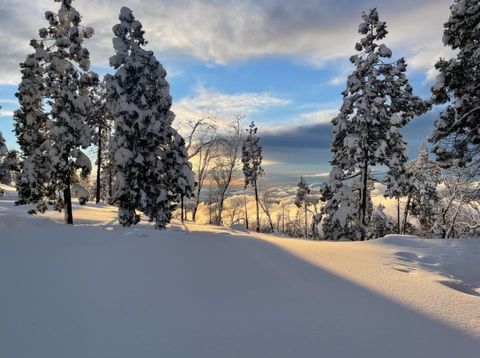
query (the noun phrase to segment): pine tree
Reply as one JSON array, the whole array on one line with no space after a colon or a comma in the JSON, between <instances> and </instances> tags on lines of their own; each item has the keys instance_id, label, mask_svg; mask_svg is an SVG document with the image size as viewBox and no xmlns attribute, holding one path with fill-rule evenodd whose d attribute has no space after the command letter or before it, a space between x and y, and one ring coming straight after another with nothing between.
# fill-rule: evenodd
<instances>
[{"instance_id":1,"label":"pine tree","mask_svg":"<svg viewBox=\"0 0 480 358\"><path fill-rule=\"evenodd\" d=\"M188 159L189 157L186 148L184 139L175 129L171 128L169 137L170 143L168 151L165 158L165 170L167 174L168 191L169 199L164 205L171 205L170 214L174 210L176 205L171 204L181 202L181 217L183 222L185 213L184 212L184 200L193 197L195 182L191 164ZM163 229L170 220L171 216L168 219L158 224Z\"/></svg>"},{"instance_id":2,"label":"pine tree","mask_svg":"<svg viewBox=\"0 0 480 358\"><path fill-rule=\"evenodd\" d=\"M113 27L115 55L110 58L110 64L116 71L114 75L106 77L109 109L114 119L114 136L113 141L114 161L116 175L112 202L119 205L118 217L121 225L128 226L138 223L140 218L136 210L143 211L155 224L156 228L162 229L170 220L182 186L187 196L188 191L184 182L178 175L176 165L181 165L181 170L185 170L184 162L174 163L175 159L182 155L180 148L184 148L184 142L179 140L171 125L174 119L174 114L170 109L172 102L164 68L156 59L152 51L148 51L142 48L146 43L142 26L135 18L131 10L123 6L120 12L119 23ZM172 186L174 182L178 186Z\"/></svg>"},{"instance_id":3,"label":"pine tree","mask_svg":"<svg viewBox=\"0 0 480 358\"><path fill-rule=\"evenodd\" d=\"M258 191L258 178L265 173L261 166L262 160L262 148L260 144L260 139L257 134L257 128L252 121L247 131L247 135L242 146L242 155L243 171L245 179L245 188L250 185L254 187L256 206L256 222L257 220L256 231L260 232L259 202Z\"/></svg>"},{"instance_id":4,"label":"pine tree","mask_svg":"<svg viewBox=\"0 0 480 358\"><path fill-rule=\"evenodd\" d=\"M54 0L62 4L57 14L47 10L45 17L49 24L48 28L39 29L40 41L33 40L31 44L35 50L35 54L28 56L22 67L23 76L18 95L22 107L16 116L16 129L20 145L26 156L19 184L21 203L33 202L39 203L40 211L44 211L46 207L43 201L45 197L55 199L55 207L60 209L65 207L65 222L73 225L73 217L71 199L71 179L75 172L80 169L83 175L88 175L91 169L89 157L81 151L90 145L90 129L86 121L89 105L89 87L98 80L96 73L88 72L90 64L88 50L82 46L83 40L93 36L93 28L80 26L81 18L79 12L71 6L72 0ZM45 97L50 108L47 118L43 116L42 101ZM48 188L44 190L39 188L45 181L48 176ZM32 100L28 98L28 93L36 91ZM39 133L31 136L33 129L40 129ZM63 197L55 195L57 191L63 191ZM39 119L39 123L33 123L35 118Z\"/></svg>"},{"instance_id":5,"label":"pine tree","mask_svg":"<svg viewBox=\"0 0 480 358\"><path fill-rule=\"evenodd\" d=\"M308 236L308 207L310 203L309 200L309 196L311 191L310 187L303 177L300 177L300 181L297 184L297 191L295 199L295 205L299 208L303 207L304 211L304 235L306 239Z\"/></svg>"},{"instance_id":6,"label":"pine tree","mask_svg":"<svg viewBox=\"0 0 480 358\"><path fill-rule=\"evenodd\" d=\"M444 26L443 44L457 51L456 57L448 60L440 59L435 66L440 73L435 84L432 88L433 102L437 104L449 103L446 109L441 112L440 117L435 124L436 128L430 138L433 144L433 150L441 166L448 167L456 164L462 166L480 163L480 50L480 3L476 0L456 0L451 7L451 16Z\"/></svg>"},{"instance_id":7,"label":"pine tree","mask_svg":"<svg viewBox=\"0 0 480 358\"><path fill-rule=\"evenodd\" d=\"M2 161L2 151L0 148L0 182L7 185L11 185L14 178L11 173L17 173L20 169L20 164L18 156L18 151L14 150L7 151ZM0 142L3 140L2 136L0 132ZM0 143L0 147L2 146Z\"/></svg>"},{"instance_id":8,"label":"pine tree","mask_svg":"<svg viewBox=\"0 0 480 358\"><path fill-rule=\"evenodd\" d=\"M418 156L408 165L409 181L410 188L407 196L407 200L404 213L403 226L403 232L405 235L408 224L408 214L412 215L418 219L420 226L420 231L423 236L430 236L433 234L432 229L436 219L437 206L439 199L437 187L440 184L441 170L437 163L430 159L428 149L423 145L420 149Z\"/></svg>"},{"instance_id":9,"label":"pine tree","mask_svg":"<svg viewBox=\"0 0 480 358\"><path fill-rule=\"evenodd\" d=\"M51 161L49 160L50 144L48 140L48 130L47 126L48 116L43 107L43 100L46 95L43 77L45 73L45 61L46 53L44 41L32 40L29 44L35 51L27 56L24 62L20 64L22 76L16 95L19 101L20 107L14 114L15 129L16 137L22 153L22 166L16 181L16 187L19 197L16 205L34 204L34 208L29 211L30 213L43 212L47 209L46 200L56 200L56 194L50 179Z\"/></svg>"},{"instance_id":10,"label":"pine tree","mask_svg":"<svg viewBox=\"0 0 480 358\"><path fill-rule=\"evenodd\" d=\"M0 131L0 158L2 158L7 155L8 151L8 149L6 145L5 140L2 133Z\"/></svg>"},{"instance_id":11,"label":"pine tree","mask_svg":"<svg viewBox=\"0 0 480 358\"><path fill-rule=\"evenodd\" d=\"M334 166L330 172L328 180L321 188L321 199L325 204L322 210L323 219L322 224L323 233L326 239L335 241L342 240L357 240L363 236L365 228L359 224L358 215L358 205L353 199L354 194L351 187L346 185L344 172L339 168Z\"/></svg>"},{"instance_id":12,"label":"pine tree","mask_svg":"<svg viewBox=\"0 0 480 358\"><path fill-rule=\"evenodd\" d=\"M360 175L361 184L358 221L366 228L368 224L368 192L369 170L371 166L382 165L388 166L388 172L385 178L388 193L393 196L398 195L400 186L399 181L405 180L403 174L405 170L404 166L407 160L406 145L399 130L415 116L426 110L426 104L418 97L414 96L405 74L407 65L403 58L389 64L386 60L392 56L391 50L383 44L377 43L387 35L386 24L379 20L377 10L373 9L362 14L363 21L359 27L359 33L365 36L354 46L359 53L349 58L355 68L347 81L347 88L343 93L343 103L339 115L332 120L334 126L332 144L333 161L332 165L343 171L346 179ZM362 240L366 237L362 235Z\"/></svg>"},{"instance_id":13,"label":"pine tree","mask_svg":"<svg viewBox=\"0 0 480 358\"><path fill-rule=\"evenodd\" d=\"M372 239L384 237L385 235L393 233L394 224L392 220L389 216L385 214L384 209L386 208L380 204L373 210L371 221L369 226L367 235L369 239Z\"/></svg>"},{"instance_id":14,"label":"pine tree","mask_svg":"<svg viewBox=\"0 0 480 358\"><path fill-rule=\"evenodd\" d=\"M2 133L0 131L0 182L3 183L8 184L11 180L11 178L9 178L9 172L5 171L4 169L4 165L5 159L8 153L8 149L5 143L5 140Z\"/></svg>"}]
</instances>

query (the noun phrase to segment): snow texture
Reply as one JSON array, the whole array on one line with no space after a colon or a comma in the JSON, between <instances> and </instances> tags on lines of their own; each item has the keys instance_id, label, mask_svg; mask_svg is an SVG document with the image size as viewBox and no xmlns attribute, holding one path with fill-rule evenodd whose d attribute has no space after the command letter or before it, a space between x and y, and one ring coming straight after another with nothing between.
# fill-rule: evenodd
<instances>
[{"instance_id":1,"label":"snow texture","mask_svg":"<svg viewBox=\"0 0 480 358\"><path fill-rule=\"evenodd\" d=\"M17 199L11 188L3 186L8 195L0 199L0 280L2 287L0 298L0 356L20 358L41 357L64 357L75 358L188 357L211 358L238 357L421 358L477 358L480 351L480 331L479 288L480 240L423 240L413 237L392 236L368 242L317 242L241 232L224 227L172 224L167 231L157 231L147 224L131 228L122 228L114 224L116 214L113 207L89 205L82 207L74 204L76 221L82 225L74 227L61 225L61 215L53 212L41 217L29 216L12 204Z\"/></svg>"}]
</instances>

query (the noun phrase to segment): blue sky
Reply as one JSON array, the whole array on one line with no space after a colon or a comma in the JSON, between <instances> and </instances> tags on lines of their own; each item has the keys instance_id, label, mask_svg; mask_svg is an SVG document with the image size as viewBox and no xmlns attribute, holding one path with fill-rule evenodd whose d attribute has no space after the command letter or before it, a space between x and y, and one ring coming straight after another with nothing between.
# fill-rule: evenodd
<instances>
[{"instance_id":1,"label":"blue sky","mask_svg":"<svg viewBox=\"0 0 480 358\"><path fill-rule=\"evenodd\" d=\"M451 0L357 1L338 0L286 1L261 0L240 2L212 0L182 1L125 0L123 5L130 7L144 26L149 49L154 50L158 58L167 70L178 123L199 116L207 110L215 113L219 121L225 121L236 113L245 114L245 122L253 120L257 123L264 142L265 169L271 179L295 181L299 174L317 176L328 171L331 126L329 122L341 105L341 95L349 69L348 57L355 52L353 48L359 36L356 31L362 10L376 6L382 20L386 21L390 33L384 42L394 51L394 58L405 57L409 66L409 77L416 94L428 99L430 87L436 76L432 66L440 56L450 56L448 50L441 43L442 25L448 18ZM14 95L20 75L18 65L29 51L28 42L45 23L42 13L47 10L56 10L59 5L51 0L30 1L24 0L0 0L0 45L3 50L0 56L0 104L3 108L0 120L0 130L5 136L10 147L15 147L11 114L17 107ZM73 3L83 16L83 24L94 27L97 35L86 43L92 54L93 70L103 74L110 70L107 65L108 57L112 55L111 28L116 22L120 5L116 0L98 0L92 8L92 1L77 0ZM403 130L412 156L431 130L438 109L416 120Z\"/></svg>"}]
</instances>

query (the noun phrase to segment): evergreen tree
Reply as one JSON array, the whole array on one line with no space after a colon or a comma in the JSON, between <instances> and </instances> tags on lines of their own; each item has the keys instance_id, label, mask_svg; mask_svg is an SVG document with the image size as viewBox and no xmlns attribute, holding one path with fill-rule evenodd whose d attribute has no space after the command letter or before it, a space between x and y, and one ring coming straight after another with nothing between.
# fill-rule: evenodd
<instances>
[{"instance_id":1,"label":"evergreen tree","mask_svg":"<svg viewBox=\"0 0 480 358\"><path fill-rule=\"evenodd\" d=\"M321 200L325 202L322 212L323 217L322 224L323 233L326 239L335 241L342 240L357 240L363 236L364 227L358 223L358 205L353 199L353 192L351 187L346 185L344 172L339 168L334 166L330 172L328 180L321 188Z\"/></svg>"},{"instance_id":2,"label":"evergreen tree","mask_svg":"<svg viewBox=\"0 0 480 358\"><path fill-rule=\"evenodd\" d=\"M463 166L473 163L479 164L480 158L480 90L480 3L476 0L456 0L451 7L451 14L449 19L444 25L444 34L443 39L444 45L458 51L456 57L448 60L440 59L435 66L440 73L435 84L432 88L433 95L432 99L434 103L439 104L449 103L446 109L441 112L440 117L435 124L436 128L429 140L434 143L433 150L441 166L448 167L456 164Z\"/></svg>"},{"instance_id":3,"label":"evergreen tree","mask_svg":"<svg viewBox=\"0 0 480 358\"><path fill-rule=\"evenodd\" d=\"M45 17L49 24L48 28L43 28L39 30L40 41L33 40L31 44L35 50L35 54L28 56L22 67L22 81L17 95L22 105L16 116L16 129L20 145L26 157L19 183L20 203L35 202L42 212L46 207L44 201L45 197L55 200L55 207L59 209L65 208L65 222L73 225L73 217L71 201L71 179L76 170L81 170L83 175L88 175L91 169L89 157L81 151L91 144L90 128L85 120L90 106L89 87L97 81L96 73L88 72L90 64L88 50L82 46L83 40L93 36L93 28L80 26L81 18L79 12L72 5L72 0L54 0L62 4L57 14L47 10ZM42 107L42 101L45 97L51 110L45 119ZM48 177L48 187L45 191L38 185L42 185ZM37 91L32 98L28 98L29 93ZM54 194L63 190L63 197ZM31 133L36 129L40 129L39 133ZM34 123L35 119L39 119L39 123Z\"/></svg>"},{"instance_id":4,"label":"evergreen tree","mask_svg":"<svg viewBox=\"0 0 480 358\"><path fill-rule=\"evenodd\" d=\"M5 184L9 184L11 180L9 176L9 172L5 171L5 167L4 166L5 159L8 153L8 149L5 143L5 139L0 131L0 182Z\"/></svg>"},{"instance_id":5,"label":"evergreen tree","mask_svg":"<svg viewBox=\"0 0 480 358\"><path fill-rule=\"evenodd\" d=\"M420 149L419 155L408 165L409 181L410 188L407 197L407 202L405 207L403 223L403 231L404 235L408 226L408 214L412 215L418 219L422 236L429 236L433 235L432 228L436 220L437 206L439 199L437 187L440 183L441 171L437 163L430 159L428 149L423 145Z\"/></svg>"},{"instance_id":6,"label":"evergreen tree","mask_svg":"<svg viewBox=\"0 0 480 358\"><path fill-rule=\"evenodd\" d=\"M308 236L308 205L310 204L309 200L309 196L311 191L310 187L303 177L300 177L300 181L297 184L297 191L295 199L295 205L299 208L304 208L304 235L306 239Z\"/></svg>"},{"instance_id":7,"label":"evergreen tree","mask_svg":"<svg viewBox=\"0 0 480 358\"><path fill-rule=\"evenodd\" d=\"M47 208L46 203L48 199L55 200L57 196L49 177L51 163L49 159L50 145L48 139L48 130L47 126L48 116L43 107L43 99L46 95L43 77L45 73L45 61L46 53L44 41L31 40L30 45L35 51L27 56L24 62L20 64L22 76L16 95L19 101L20 108L14 112L15 132L22 155L22 166L16 181L16 187L19 197L16 205L34 204L34 208L29 213L44 212Z\"/></svg>"},{"instance_id":8,"label":"evergreen tree","mask_svg":"<svg viewBox=\"0 0 480 358\"><path fill-rule=\"evenodd\" d=\"M346 174L345 179L360 175L361 184L358 221L366 228L368 224L368 195L369 170L370 166L383 165L388 166L388 172L385 178L388 193L393 196L398 195L401 187L401 181L405 181L406 145L399 130L415 116L423 112L427 107L419 97L414 96L405 74L407 65L403 58L391 63L386 62L393 54L388 47L379 43L387 34L385 22L380 21L376 9L362 13L363 22L359 25L359 33L365 36L354 46L359 53L349 58L355 67L347 82L347 88L343 93L343 103L339 115L332 120L334 126L332 144L333 159L331 163ZM362 235L362 240L366 237Z\"/></svg>"},{"instance_id":9,"label":"evergreen tree","mask_svg":"<svg viewBox=\"0 0 480 358\"><path fill-rule=\"evenodd\" d=\"M393 233L394 224L392 220L389 216L385 214L384 209L386 208L380 204L373 210L371 221L369 226L367 235L369 239L372 239L384 237L385 235Z\"/></svg>"},{"instance_id":10,"label":"evergreen tree","mask_svg":"<svg viewBox=\"0 0 480 358\"><path fill-rule=\"evenodd\" d=\"M175 208L176 205L171 204L181 202L181 217L183 223L184 215L184 200L193 197L195 182L192 168L186 148L184 139L175 129L171 128L169 137L170 143L169 148L165 160L165 166L167 169L168 196L168 200L165 205L171 205L171 209L169 211L170 215L167 220L160 223L160 227L164 228L171 218L171 213Z\"/></svg>"},{"instance_id":11,"label":"evergreen tree","mask_svg":"<svg viewBox=\"0 0 480 358\"><path fill-rule=\"evenodd\" d=\"M245 179L245 188L250 185L253 186L255 195L256 205L256 231L259 232L260 230L259 203L258 190L258 178L265 173L261 166L262 160L262 148L260 144L260 139L257 134L257 128L252 121L247 130L247 135L242 146L242 155L243 171Z\"/></svg>"},{"instance_id":12,"label":"evergreen tree","mask_svg":"<svg viewBox=\"0 0 480 358\"><path fill-rule=\"evenodd\" d=\"M17 151L15 150L11 150L6 153L2 161L0 160L0 181L4 184L10 185L14 179L11 173L17 173L20 169L20 164ZM0 134L0 142L2 141L1 132ZM2 156L0 148L0 159ZM0 147L2 146L0 143Z\"/></svg>"},{"instance_id":13,"label":"evergreen tree","mask_svg":"<svg viewBox=\"0 0 480 358\"><path fill-rule=\"evenodd\" d=\"M8 149L5 143L5 140L2 133L0 131L0 159L1 159L7 155L8 151Z\"/></svg>"},{"instance_id":14,"label":"evergreen tree","mask_svg":"<svg viewBox=\"0 0 480 358\"><path fill-rule=\"evenodd\" d=\"M183 160L176 164L175 160L184 146L184 142L178 139L178 134L170 128L175 116L170 109L172 102L164 68L156 59L152 51L148 51L142 48L146 43L141 23L135 19L131 10L123 6L120 12L119 23L113 27L115 55L110 58L110 64L116 71L114 75L106 77L109 109L114 119L114 129L113 146L116 177L112 199L119 207L118 215L120 224L127 226L138 223L140 217L136 214L136 210L143 211L155 224L156 228L163 228L169 222L180 192L183 185L186 195L188 191L184 182L178 175L177 166L181 165L182 170L186 170Z\"/></svg>"}]
</instances>

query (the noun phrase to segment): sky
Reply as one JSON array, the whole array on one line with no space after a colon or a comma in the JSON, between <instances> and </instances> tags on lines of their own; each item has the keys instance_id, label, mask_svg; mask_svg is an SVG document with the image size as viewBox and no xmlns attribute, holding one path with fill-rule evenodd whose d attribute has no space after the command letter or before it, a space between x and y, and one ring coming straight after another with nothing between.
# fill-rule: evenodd
<instances>
[{"instance_id":1,"label":"sky","mask_svg":"<svg viewBox=\"0 0 480 358\"><path fill-rule=\"evenodd\" d=\"M363 10L376 7L389 32L384 43L393 50L393 59L404 57L408 64L408 76L416 94L428 99L436 75L432 65L441 57L449 57L452 53L442 45L443 23L449 18L449 7L454 0L304 0L245 0L241 1L219 0L123 0L77 0L72 3L82 15L82 25L95 28L95 36L84 43L91 53L92 69L102 75L112 71L107 62L113 54L111 27L118 22L120 6L128 6L143 25L148 45L168 72L177 124L200 117L207 111L214 114L223 123L236 114L244 115L245 125L252 120L258 125L264 150L265 170L270 181L295 182L301 174L311 178L323 177L329 170L331 127L330 121L338 112L350 67L348 57L355 53L354 46L360 36L357 31ZM10 148L17 147L13 133L12 113L19 106L14 95L20 79L19 64L30 51L28 44L46 24L43 13L48 10L57 11L60 5L52 0L0 0L0 107L0 128ZM433 128L433 123L438 115L438 107L413 121L403 130L412 157Z\"/></svg>"}]
</instances>

